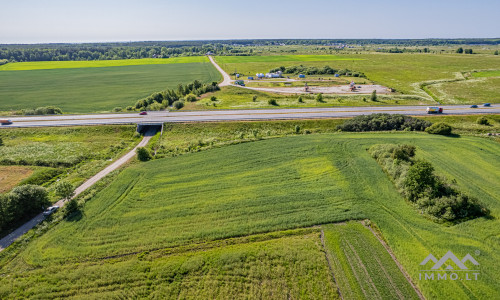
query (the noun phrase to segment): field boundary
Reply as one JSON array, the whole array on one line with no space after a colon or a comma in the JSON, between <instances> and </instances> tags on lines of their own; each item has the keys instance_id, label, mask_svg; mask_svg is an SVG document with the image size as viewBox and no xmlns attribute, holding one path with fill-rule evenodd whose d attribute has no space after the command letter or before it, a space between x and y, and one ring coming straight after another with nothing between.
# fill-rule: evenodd
<instances>
[{"instance_id":1,"label":"field boundary","mask_svg":"<svg viewBox=\"0 0 500 300\"><path fill-rule=\"evenodd\" d=\"M366 220L365 221L361 221L361 224L372 232L372 233L378 240L386 250L389 254L400 270L409 283L415 291L421 300L425 300L425 298L418 288L413 282L411 278L402 265L397 259L396 257L390 248L380 235L379 233L374 230L371 226L367 225Z\"/></svg>"},{"instance_id":2,"label":"field boundary","mask_svg":"<svg viewBox=\"0 0 500 300\"><path fill-rule=\"evenodd\" d=\"M341 292L334 273L330 259L328 249L326 246L325 242L324 231L325 230L321 229L320 236L321 244L322 244L329 270L333 280L337 288L337 290L338 294L341 299L344 299Z\"/></svg>"}]
</instances>

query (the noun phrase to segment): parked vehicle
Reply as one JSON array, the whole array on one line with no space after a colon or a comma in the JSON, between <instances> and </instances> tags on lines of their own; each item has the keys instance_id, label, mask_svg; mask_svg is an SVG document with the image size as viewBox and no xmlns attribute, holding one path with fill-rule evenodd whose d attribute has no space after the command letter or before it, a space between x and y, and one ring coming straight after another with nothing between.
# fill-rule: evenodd
<instances>
[{"instance_id":1,"label":"parked vehicle","mask_svg":"<svg viewBox=\"0 0 500 300\"><path fill-rule=\"evenodd\" d=\"M427 107L427 109L426 110L428 114L435 113L443 113L443 108L441 107Z\"/></svg>"},{"instance_id":2,"label":"parked vehicle","mask_svg":"<svg viewBox=\"0 0 500 300\"><path fill-rule=\"evenodd\" d=\"M145 111L143 111L138 114L140 115L147 115L147 112Z\"/></svg>"},{"instance_id":3,"label":"parked vehicle","mask_svg":"<svg viewBox=\"0 0 500 300\"><path fill-rule=\"evenodd\" d=\"M483 106L485 107L489 107L492 105L489 103L484 103Z\"/></svg>"},{"instance_id":4,"label":"parked vehicle","mask_svg":"<svg viewBox=\"0 0 500 300\"><path fill-rule=\"evenodd\" d=\"M478 108L478 106L476 105L471 105L470 108Z\"/></svg>"},{"instance_id":5,"label":"parked vehicle","mask_svg":"<svg viewBox=\"0 0 500 300\"><path fill-rule=\"evenodd\" d=\"M13 123L11 120L7 119L0 119L0 124L5 125L9 125Z\"/></svg>"},{"instance_id":6,"label":"parked vehicle","mask_svg":"<svg viewBox=\"0 0 500 300\"><path fill-rule=\"evenodd\" d=\"M243 80L237 80L234 82L236 85L245 86L245 84Z\"/></svg>"},{"instance_id":7,"label":"parked vehicle","mask_svg":"<svg viewBox=\"0 0 500 300\"><path fill-rule=\"evenodd\" d=\"M45 216L48 216L55 212L55 211L59 209L59 206L52 206L48 208L43 212L44 217Z\"/></svg>"}]
</instances>

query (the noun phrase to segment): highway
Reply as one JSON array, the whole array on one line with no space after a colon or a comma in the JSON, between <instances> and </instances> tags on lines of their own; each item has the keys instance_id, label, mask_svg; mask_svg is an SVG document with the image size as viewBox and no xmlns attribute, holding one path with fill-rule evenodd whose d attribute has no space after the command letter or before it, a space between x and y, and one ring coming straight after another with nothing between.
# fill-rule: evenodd
<instances>
[{"instance_id":1,"label":"highway","mask_svg":"<svg viewBox=\"0 0 500 300\"><path fill-rule=\"evenodd\" d=\"M33 127L68 126L91 125L130 124L190 122L234 121L257 120L313 119L324 118L344 118L375 113L403 114L417 116L427 115L425 106L375 106L371 107L347 107L313 108L267 109L223 110L170 112L166 111L150 112L146 115L140 115L136 113L118 113L74 115L29 116L17 117L0 117L10 119L13 123L9 125L2 125L0 128ZM500 114L500 105L494 104L490 107L471 108L467 105L449 105L441 106L444 110L443 115L491 114Z\"/></svg>"}]
</instances>

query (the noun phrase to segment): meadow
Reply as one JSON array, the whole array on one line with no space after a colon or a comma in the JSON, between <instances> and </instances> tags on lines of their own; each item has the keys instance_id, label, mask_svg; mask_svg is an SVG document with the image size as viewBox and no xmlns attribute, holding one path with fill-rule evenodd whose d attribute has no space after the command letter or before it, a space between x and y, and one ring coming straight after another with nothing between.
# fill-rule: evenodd
<instances>
[{"instance_id":1,"label":"meadow","mask_svg":"<svg viewBox=\"0 0 500 300\"><path fill-rule=\"evenodd\" d=\"M500 57L493 55L472 55L434 54L400 53L396 54L357 52L339 56L325 55L316 55L284 56L280 55L257 57L232 57L218 56L214 58L226 72L231 73L237 72L246 76L253 76L257 73L265 73L274 68L282 66L300 65L322 67L326 65L339 69L346 68L365 73L368 79L374 82L394 89L398 92L409 95L415 95L428 98L429 96L420 88L420 84L431 81L454 79L458 77L462 78L461 73L475 70L492 69L500 69ZM497 97L500 93L498 85L493 86L492 96Z\"/></svg>"},{"instance_id":2,"label":"meadow","mask_svg":"<svg viewBox=\"0 0 500 300\"><path fill-rule=\"evenodd\" d=\"M500 93L498 93L498 88L500 85L500 77L493 77L489 78L483 77L477 77L479 78L463 81L447 82L431 85L427 87L434 95L436 95L440 102L450 104L469 104L496 103L500 103Z\"/></svg>"},{"instance_id":3,"label":"meadow","mask_svg":"<svg viewBox=\"0 0 500 300\"><path fill-rule=\"evenodd\" d=\"M86 203L81 215L48 227L45 233L0 254L0 273L11 275L0 278L3 287L2 298L23 296L28 285L30 293L57 291L60 287L51 287L50 283L72 268L92 286L106 292L121 293L128 278L141 278L151 283L152 288L144 293L153 293L159 289L152 283L159 279L167 290L173 280L149 272L154 269L156 253L169 253L169 249L184 248L197 244L222 243L228 239L248 237L282 231L350 220L368 219L378 227L383 237L426 298L495 298L498 294L500 278L497 270L500 257L498 222L500 210L498 181L500 177L499 143L491 139L471 136L447 137L418 133L391 132L387 133L347 133L303 134L229 146L157 160L131 166L115 177L108 186ZM392 183L366 150L369 146L380 143L414 144L418 149L417 154L432 163L439 174L455 180L460 188L481 200L490 211L491 217L472 220L448 227L430 221L402 199ZM481 265L480 281L418 281L419 263L430 253L440 257L451 250L461 258L468 253L474 254ZM75 295L86 293L75 281L69 280L64 287ZM372 243L367 236L354 235L346 241L352 244ZM120 259L135 258L152 263L144 268L142 263L119 264ZM207 292L205 284L185 286L193 294ZM199 262L191 263L194 269L210 272L212 264ZM101 264L110 259L114 263L110 273L99 272ZM386 279L381 279L380 290L381 295L392 295ZM277 263L271 272L285 272L290 265ZM248 267L240 266L236 272L244 272ZM380 258L385 267L388 260L386 256ZM325 233L327 244L330 235L327 227ZM230 291L220 290L220 298ZM99 276L105 276L107 281L101 282ZM361 258L370 255L360 252ZM37 285L27 284L37 280Z\"/></svg>"},{"instance_id":4,"label":"meadow","mask_svg":"<svg viewBox=\"0 0 500 300\"><path fill-rule=\"evenodd\" d=\"M165 59L148 58L144 59L133 59L111 60L77 61L48 61L26 62L9 63L0 66L0 71L9 71L32 70L62 69L71 68L84 68L107 67L127 66L144 65L157 65L166 64L189 63L200 63L209 62L208 58L204 56L194 56L190 57L176 57Z\"/></svg>"},{"instance_id":5,"label":"meadow","mask_svg":"<svg viewBox=\"0 0 500 300\"><path fill-rule=\"evenodd\" d=\"M21 166L0 166L0 193L6 192L10 190L24 179L30 177L33 173L33 168L29 167Z\"/></svg>"},{"instance_id":6,"label":"meadow","mask_svg":"<svg viewBox=\"0 0 500 300\"><path fill-rule=\"evenodd\" d=\"M106 67L88 67L41 70L13 71L0 71L0 111L8 111L35 108L50 105L60 107L64 113L83 113L111 111L115 107L123 108L134 105L136 101L167 88L174 88L180 83L187 83L197 80L207 83L219 80L221 76L210 63L180 63L137 65ZM76 65L85 66L89 64L111 64L117 61L91 62L75 62ZM74 62L60 62L64 65L70 65ZM57 66L58 62L46 62ZM130 60L132 64L136 60Z\"/></svg>"}]
</instances>

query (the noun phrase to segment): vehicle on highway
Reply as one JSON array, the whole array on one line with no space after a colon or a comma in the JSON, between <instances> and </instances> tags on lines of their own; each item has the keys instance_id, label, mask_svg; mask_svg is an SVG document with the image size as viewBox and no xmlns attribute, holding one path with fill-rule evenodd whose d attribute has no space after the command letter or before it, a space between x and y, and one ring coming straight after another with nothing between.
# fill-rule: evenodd
<instances>
[{"instance_id":1,"label":"vehicle on highway","mask_svg":"<svg viewBox=\"0 0 500 300\"><path fill-rule=\"evenodd\" d=\"M0 124L3 125L8 125L12 124L12 121L8 119L0 119Z\"/></svg>"},{"instance_id":2,"label":"vehicle on highway","mask_svg":"<svg viewBox=\"0 0 500 300\"><path fill-rule=\"evenodd\" d=\"M476 105L471 105L470 108L478 108L478 106Z\"/></svg>"},{"instance_id":3,"label":"vehicle on highway","mask_svg":"<svg viewBox=\"0 0 500 300\"><path fill-rule=\"evenodd\" d=\"M145 111L143 111L138 114L140 115L147 115L147 112Z\"/></svg>"},{"instance_id":4,"label":"vehicle on highway","mask_svg":"<svg viewBox=\"0 0 500 300\"><path fill-rule=\"evenodd\" d=\"M55 211L59 209L59 206L52 206L48 208L43 212L44 217L45 216L48 216L55 212Z\"/></svg>"},{"instance_id":5,"label":"vehicle on highway","mask_svg":"<svg viewBox=\"0 0 500 300\"><path fill-rule=\"evenodd\" d=\"M489 107L492 105L489 103L484 103L483 106L485 107Z\"/></svg>"},{"instance_id":6,"label":"vehicle on highway","mask_svg":"<svg viewBox=\"0 0 500 300\"><path fill-rule=\"evenodd\" d=\"M426 110L428 114L435 113L443 113L443 108L441 107L427 107L427 109Z\"/></svg>"}]
</instances>

